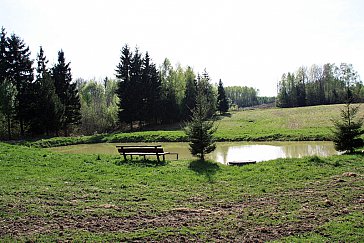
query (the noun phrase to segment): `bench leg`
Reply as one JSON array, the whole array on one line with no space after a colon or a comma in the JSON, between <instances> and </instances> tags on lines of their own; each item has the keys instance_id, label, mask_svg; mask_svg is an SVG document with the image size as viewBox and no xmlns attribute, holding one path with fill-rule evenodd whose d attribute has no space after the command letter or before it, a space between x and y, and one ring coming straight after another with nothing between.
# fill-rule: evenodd
<instances>
[{"instance_id":1,"label":"bench leg","mask_svg":"<svg viewBox=\"0 0 364 243\"><path fill-rule=\"evenodd\" d=\"M125 153L123 153L124 158L125 162L127 159Z\"/></svg>"},{"instance_id":2,"label":"bench leg","mask_svg":"<svg viewBox=\"0 0 364 243\"><path fill-rule=\"evenodd\" d=\"M165 155L163 155L163 162L165 162Z\"/></svg>"},{"instance_id":3,"label":"bench leg","mask_svg":"<svg viewBox=\"0 0 364 243\"><path fill-rule=\"evenodd\" d=\"M158 154L157 156L157 160L159 164L160 163L160 159Z\"/></svg>"},{"instance_id":4,"label":"bench leg","mask_svg":"<svg viewBox=\"0 0 364 243\"><path fill-rule=\"evenodd\" d=\"M144 160L146 160L146 155L144 155Z\"/></svg>"}]
</instances>

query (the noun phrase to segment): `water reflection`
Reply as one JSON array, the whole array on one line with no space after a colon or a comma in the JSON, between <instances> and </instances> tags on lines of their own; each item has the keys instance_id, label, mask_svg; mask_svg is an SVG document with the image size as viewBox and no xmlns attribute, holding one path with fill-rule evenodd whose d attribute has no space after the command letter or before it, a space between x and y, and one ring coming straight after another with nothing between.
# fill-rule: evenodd
<instances>
[{"instance_id":1,"label":"water reflection","mask_svg":"<svg viewBox=\"0 0 364 243\"><path fill-rule=\"evenodd\" d=\"M275 143L242 144L238 145L234 144L219 144L216 150L210 157L221 163L225 164L229 162L234 161L253 160L258 162L270 160L278 158L300 158L306 156L313 156L311 155L324 156L322 157L333 155L338 153L331 142L273 142Z\"/></svg>"},{"instance_id":2,"label":"water reflection","mask_svg":"<svg viewBox=\"0 0 364 243\"><path fill-rule=\"evenodd\" d=\"M267 145L262 144L258 145L250 145L230 146L226 147L222 145L213 155L216 161L226 164L226 163L234 161L251 160L257 161L257 162L269 160L277 158L284 158L284 151L281 147L277 146Z\"/></svg>"},{"instance_id":3,"label":"water reflection","mask_svg":"<svg viewBox=\"0 0 364 243\"><path fill-rule=\"evenodd\" d=\"M232 161L254 160L258 162L270 160L278 158L301 158L301 157L314 155L321 156L328 156L338 154L335 150L332 142L323 142L308 142L264 142L258 143L236 142L230 143L226 142L222 143L217 143L217 148L212 154L208 155L209 159L225 164ZM50 150L66 153L82 153L105 154L118 154L114 143L105 143L101 144L89 144L75 145L52 148ZM165 151L178 152L180 159L193 159L188 148L188 143L161 143L165 149ZM167 159L174 159L176 156L172 156ZM144 143L138 143L138 145L142 145Z\"/></svg>"}]
</instances>

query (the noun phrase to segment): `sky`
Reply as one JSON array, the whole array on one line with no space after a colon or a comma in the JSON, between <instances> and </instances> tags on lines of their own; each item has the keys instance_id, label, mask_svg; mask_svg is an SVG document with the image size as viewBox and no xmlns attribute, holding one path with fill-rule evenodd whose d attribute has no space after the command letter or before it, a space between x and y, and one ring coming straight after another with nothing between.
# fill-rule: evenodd
<instances>
[{"instance_id":1,"label":"sky","mask_svg":"<svg viewBox=\"0 0 364 243\"><path fill-rule=\"evenodd\" d=\"M296 71L300 66L310 66L314 64L337 63L351 63L356 71L364 77L364 13L364 1L360 0L203 0L66 0L59 1L50 0L0 0L0 26L4 27L9 35L13 33L22 38L30 48L34 60L42 45L51 66L57 62L57 52L62 49L65 53L66 61L70 61L73 78L102 80L106 77L115 78L115 68L119 61L121 48L127 43L133 50L136 46L143 52L147 51L158 67L167 57L174 66L180 63L183 67L191 66L196 73L201 73L206 69L215 84L221 79L225 86L247 86L259 89L260 96L275 96L277 83L283 73Z\"/></svg>"}]
</instances>

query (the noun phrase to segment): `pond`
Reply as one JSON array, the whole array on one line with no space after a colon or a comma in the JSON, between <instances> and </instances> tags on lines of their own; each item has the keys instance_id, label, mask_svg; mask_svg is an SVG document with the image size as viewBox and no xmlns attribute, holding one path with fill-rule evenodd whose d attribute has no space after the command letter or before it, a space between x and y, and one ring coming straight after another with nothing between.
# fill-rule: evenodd
<instances>
[{"instance_id":1,"label":"pond","mask_svg":"<svg viewBox=\"0 0 364 243\"><path fill-rule=\"evenodd\" d=\"M315 155L324 157L337 154L339 153L335 150L332 142L310 141L308 142L223 142L217 143L217 147L215 151L207 156L210 159L225 164L234 161L253 160L258 162L281 158L298 158ZM74 145L50 148L52 151L64 153L73 153L102 154L112 154L117 155L118 153L115 146L121 143L101 143L99 144L86 144ZM165 151L174 152L179 153L179 159L190 159L194 158L190 155L188 143L173 143L166 142L157 144L163 145ZM175 155L167 155L167 159L175 160ZM142 145L145 143L129 143L135 145Z\"/></svg>"}]
</instances>

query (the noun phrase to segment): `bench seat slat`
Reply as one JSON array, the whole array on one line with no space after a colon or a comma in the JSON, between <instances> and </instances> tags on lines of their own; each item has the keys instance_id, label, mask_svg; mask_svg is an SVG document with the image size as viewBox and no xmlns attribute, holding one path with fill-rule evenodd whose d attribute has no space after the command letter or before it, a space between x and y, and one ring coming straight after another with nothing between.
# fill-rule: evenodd
<instances>
[{"instance_id":1,"label":"bench seat slat","mask_svg":"<svg viewBox=\"0 0 364 243\"><path fill-rule=\"evenodd\" d=\"M163 156L163 162L165 158L164 155L171 154L176 154L177 156L177 161L178 159L178 153L165 152L161 146L161 145L142 146L128 145L125 146L121 145L117 145L116 148L117 148L119 153L124 156L124 160L128 154L130 156L135 155L140 156L153 155L157 156L158 162L159 160L159 156Z\"/></svg>"}]
</instances>

